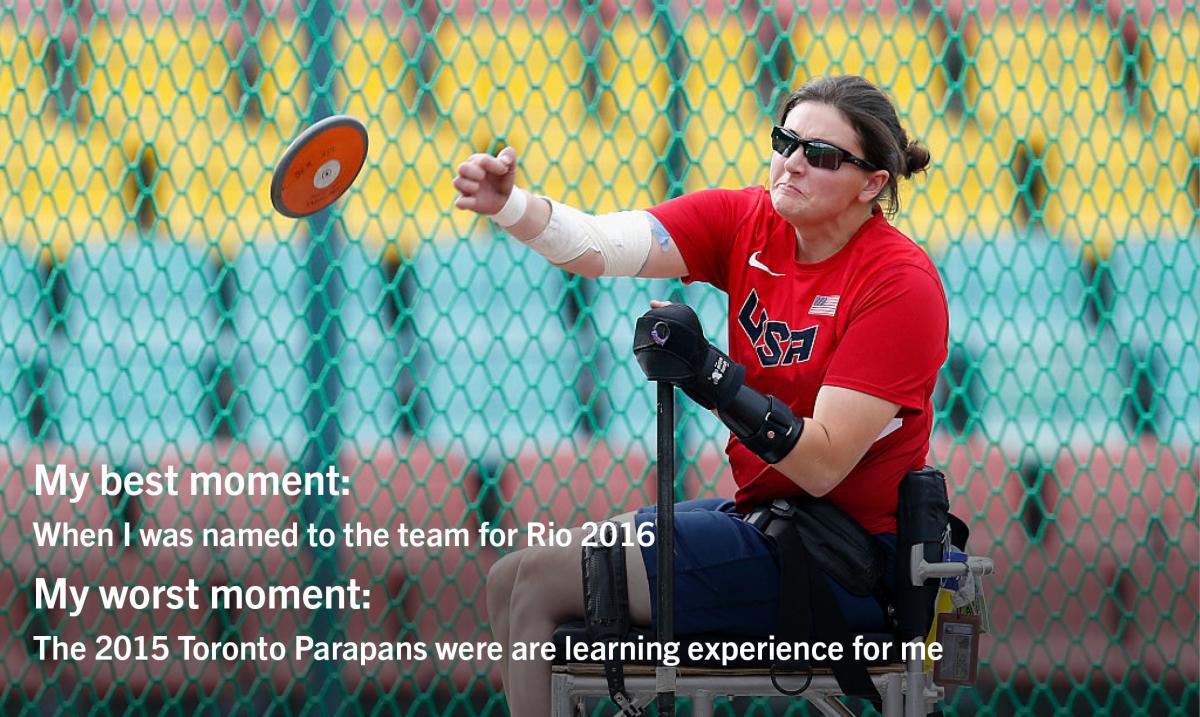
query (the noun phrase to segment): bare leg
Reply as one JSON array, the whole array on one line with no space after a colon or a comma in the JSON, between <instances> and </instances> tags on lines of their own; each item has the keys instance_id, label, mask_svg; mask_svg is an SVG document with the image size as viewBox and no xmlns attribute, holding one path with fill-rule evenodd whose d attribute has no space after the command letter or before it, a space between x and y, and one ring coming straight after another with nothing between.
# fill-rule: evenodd
<instances>
[{"instance_id":1,"label":"bare leg","mask_svg":"<svg viewBox=\"0 0 1200 717\"><path fill-rule=\"evenodd\" d=\"M489 622L495 640L504 646L504 655L500 662L500 671L503 686L507 689L509 682L507 655L510 647L509 636L510 601L522 558L527 554L529 550L521 550L504 556L491 567L488 573L486 585L486 596Z\"/></svg>"},{"instance_id":2,"label":"bare leg","mask_svg":"<svg viewBox=\"0 0 1200 717\"><path fill-rule=\"evenodd\" d=\"M647 572L641 549L636 545L626 547L626 567L631 623L635 625L646 626L651 623L651 597L649 591Z\"/></svg>"},{"instance_id":3,"label":"bare leg","mask_svg":"<svg viewBox=\"0 0 1200 717\"><path fill-rule=\"evenodd\" d=\"M489 572L488 605L496 639L504 644L507 654L517 642L533 643L549 642L558 624L583 617L583 599L580 544L584 531L575 528L570 546L527 549L505 558L492 569L497 581L494 598L492 582L493 574ZM525 717L548 715L550 710L550 664L546 661L506 661L502 671L510 712ZM647 577L640 551L636 546L626 549L631 621L637 624L649 624L650 602ZM504 592L509 592L507 621L499 617L504 611ZM515 578L509 591L505 582L515 567ZM613 520L630 521L633 515L625 514Z\"/></svg>"}]
</instances>

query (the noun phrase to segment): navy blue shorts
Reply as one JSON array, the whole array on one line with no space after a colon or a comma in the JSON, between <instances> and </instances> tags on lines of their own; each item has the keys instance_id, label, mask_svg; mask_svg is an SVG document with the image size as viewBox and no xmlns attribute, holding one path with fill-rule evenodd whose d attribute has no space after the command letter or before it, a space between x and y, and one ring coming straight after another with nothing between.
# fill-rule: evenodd
<instances>
[{"instance_id":1,"label":"navy blue shorts","mask_svg":"<svg viewBox=\"0 0 1200 717\"><path fill-rule=\"evenodd\" d=\"M675 525L675 594L674 617L676 634L721 633L754 637L775 635L779 606L778 600L780 587L778 550L772 541L735 511L733 500L710 498L679 502L676 506ZM851 630L862 632L884 629L887 620L882 608L874 598L851 595L832 580L827 579ZM657 625L657 606L654 597L657 583L656 542L641 549L650 585L652 619ZM882 534L875 537L884 549L887 560L885 576L893 576L895 556L895 534ZM636 525L655 522L656 508L648 505L635 513Z\"/></svg>"}]
</instances>

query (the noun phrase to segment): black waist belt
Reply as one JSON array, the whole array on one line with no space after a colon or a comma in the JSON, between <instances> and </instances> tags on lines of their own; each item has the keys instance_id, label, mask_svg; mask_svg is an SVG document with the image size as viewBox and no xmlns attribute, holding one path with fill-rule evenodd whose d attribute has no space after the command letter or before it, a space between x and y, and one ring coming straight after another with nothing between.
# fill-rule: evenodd
<instances>
[{"instance_id":1,"label":"black waist belt","mask_svg":"<svg viewBox=\"0 0 1200 717\"><path fill-rule=\"evenodd\" d=\"M745 521L756 528L765 533L769 524L775 517L775 510L781 510L786 508L787 504L787 500L783 499L775 499L772 503L760 505L743 516Z\"/></svg>"},{"instance_id":2,"label":"black waist belt","mask_svg":"<svg viewBox=\"0 0 1200 717\"><path fill-rule=\"evenodd\" d=\"M852 594L859 596L873 596L880 599L886 611L888 601L884 589L886 559L881 546L859 523L826 499L810 498L778 499L753 509L743 517L745 521L767 534L773 533L773 523L783 520L792 525L818 567Z\"/></svg>"}]
</instances>

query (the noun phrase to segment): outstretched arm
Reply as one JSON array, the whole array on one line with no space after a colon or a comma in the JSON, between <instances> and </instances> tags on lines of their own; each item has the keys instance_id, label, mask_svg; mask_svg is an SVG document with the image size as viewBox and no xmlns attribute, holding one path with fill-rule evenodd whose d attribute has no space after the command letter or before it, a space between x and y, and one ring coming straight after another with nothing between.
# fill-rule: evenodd
<instances>
[{"instance_id":1,"label":"outstretched arm","mask_svg":"<svg viewBox=\"0 0 1200 717\"><path fill-rule=\"evenodd\" d=\"M596 216L533 194L515 185L517 158L514 148L506 147L498 155L474 154L459 166L453 184L460 194L454 206L487 216L518 239L564 270L590 277L606 276L679 277L687 274L687 267L678 248L660 222L646 211L621 212Z\"/></svg>"}]
</instances>

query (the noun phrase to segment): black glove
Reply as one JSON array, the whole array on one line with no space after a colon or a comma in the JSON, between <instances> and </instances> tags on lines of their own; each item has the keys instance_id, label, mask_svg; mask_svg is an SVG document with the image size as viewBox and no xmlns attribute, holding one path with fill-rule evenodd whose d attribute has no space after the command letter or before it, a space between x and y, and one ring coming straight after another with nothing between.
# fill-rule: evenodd
<instances>
[{"instance_id":1,"label":"black glove","mask_svg":"<svg viewBox=\"0 0 1200 717\"><path fill-rule=\"evenodd\" d=\"M773 396L763 394L744 384L745 370L704 338L698 317L690 307L679 303L650 310L638 320L635 331L634 352L639 364L650 380L669 382L677 386L704 408L718 410L721 419L747 448L771 465L786 457L798 441L804 429L804 418L797 418L786 404Z\"/></svg>"},{"instance_id":2,"label":"black glove","mask_svg":"<svg viewBox=\"0 0 1200 717\"><path fill-rule=\"evenodd\" d=\"M667 381L677 386L704 408L721 410L729 406L744 381L745 369L705 339L698 317L688 305L674 303L664 307L653 308L637 320L633 350L639 364L651 381Z\"/></svg>"}]
</instances>

